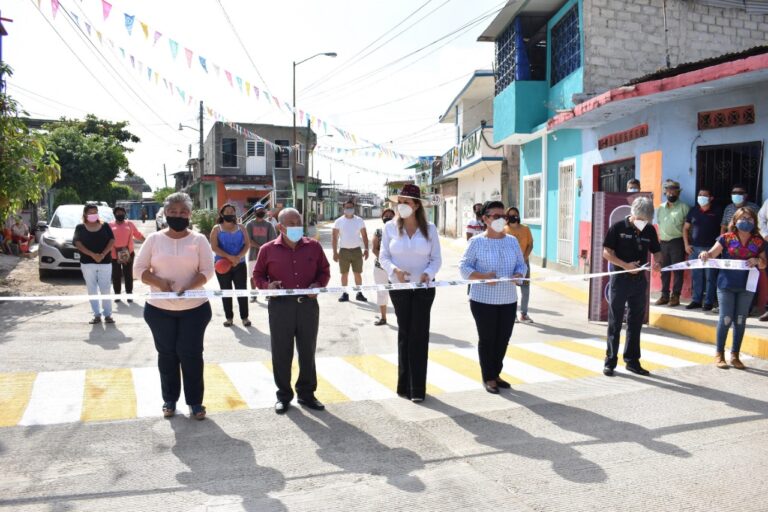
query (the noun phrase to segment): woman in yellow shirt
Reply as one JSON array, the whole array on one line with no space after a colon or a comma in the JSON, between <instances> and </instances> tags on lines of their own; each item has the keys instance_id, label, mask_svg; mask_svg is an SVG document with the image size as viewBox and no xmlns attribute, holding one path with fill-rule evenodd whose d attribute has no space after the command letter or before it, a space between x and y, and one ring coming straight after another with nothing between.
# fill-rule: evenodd
<instances>
[{"instance_id":1,"label":"woman in yellow shirt","mask_svg":"<svg viewBox=\"0 0 768 512\"><path fill-rule=\"evenodd\" d=\"M513 236L517 239L524 257L526 267L528 268L525 278L530 279L530 270L529 257L533 248L533 240L531 232L527 226L520 223L520 216L519 211L516 207L511 207L506 210L507 220L507 224L504 229L506 233ZM523 281L521 288L521 299L519 303L520 322L527 323L533 323L533 321L528 315L528 306L530 291L530 281Z\"/></svg>"}]
</instances>

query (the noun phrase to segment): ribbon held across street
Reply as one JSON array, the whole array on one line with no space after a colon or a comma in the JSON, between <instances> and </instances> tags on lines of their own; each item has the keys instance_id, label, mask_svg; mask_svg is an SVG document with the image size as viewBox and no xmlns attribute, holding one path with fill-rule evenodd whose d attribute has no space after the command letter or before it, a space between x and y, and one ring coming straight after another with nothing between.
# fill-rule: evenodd
<instances>
[{"instance_id":1,"label":"ribbon held across street","mask_svg":"<svg viewBox=\"0 0 768 512\"><path fill-rule=\"evenodd\" d=\"M705 269L737 270L749 272L746 287L747 291L756 292L759 276L759 270L755 267L749 267L747 260L717 259L709 259L705 261L698 259L682 262L664 267L662 271L690 270Z\"/></svg>"}]
</instances>

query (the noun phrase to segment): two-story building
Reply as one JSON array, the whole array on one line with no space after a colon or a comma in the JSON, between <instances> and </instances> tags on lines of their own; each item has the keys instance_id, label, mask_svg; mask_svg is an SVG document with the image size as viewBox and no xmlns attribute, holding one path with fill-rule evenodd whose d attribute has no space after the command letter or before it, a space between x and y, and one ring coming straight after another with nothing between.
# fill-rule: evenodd
<instances>
[{"instance_id":1,"label":"two-story building","mask_svg":"<svg viewBox=\"0 0 768 512\"><path fill-rule=\"evenodd\" d=\"M752 199L764 198L762 143L766 125L759 115L765 107L765 77L761 58L747 54L723 56L727 52L739 52L765 43L768 30L767 6L757 2L728 2L716 0L531 0L509 2L478 39L496 44L496 78L494 104L494 144L520 144L520 200L523 222L529 225L534 237L534 260L576 270L591 257L592 191L623 191L629 178L640 178L644 190L653 191L657 205L661 200L661 184L667 177L682 182L682 199L694 205L697 186L709 186L723 202L733 181L747 181ZM734 117L733 123L711 120Z\"/></svg>"},{"instance_id":2,"label":"two-story building","mask_svg":"<svg viewBox=\"0 0 768 512\"><path fill-rule=\"evenodd\" d=\"M228 124L216 121L205 139L202 172L194 165L192 184L188 187L197 205L203 208L217 209L226 203L236 204L241 213L257 202L283 206L294 206L303 212L304 183L309 181L308 195L310 202L310 211L316 211L319 191L319 180L313 179L305 180L307 173L307 153L311 157L316 141L316 134L307 128L297 128L298 151L289 151L294 129L290 126L246 123ZM265 140L254 138L251 134L255 134ZM295 175L291 172L295 163Z\"/></svg>"},{"instance_id":3,"label":"two-story building","mask_svg":"<svg viewBox=\"0 0 768 512\"><path fill-rule=\"evenodd\" d=\"M472 205L490 200L500 200L510 203L516 195L516 180L510 180L509 174L518 172L511 165L503 144L494 144L494 119L493 102L495 77L493 71L478 69L440 117L440 122L453 124L456 129L456 144L440 158L439 171L433 179L433 185L441 199L437 212L437 226L440 233L450 237L462 237L465 227L474 216Z\"/></svg>"}]
</instances>

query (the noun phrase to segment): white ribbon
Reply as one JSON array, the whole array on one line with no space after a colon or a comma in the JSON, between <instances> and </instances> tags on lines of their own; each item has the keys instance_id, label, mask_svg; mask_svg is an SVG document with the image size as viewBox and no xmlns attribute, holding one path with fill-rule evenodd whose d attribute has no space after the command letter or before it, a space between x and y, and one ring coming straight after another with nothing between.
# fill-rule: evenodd
<instances>
[{"instance_id":1,"label":"white ribbon","mask_svg":"<svg viewBox=\"0 0 768 512\"><path fill-rule=\"evenodd\" d=\"M702 269L713 269L749 271L746 287L747 291L756 292L760 272L758 268L749 266L747 260L719 259L713 259L711 258L705 261L700 259L690 260L667 266L661 270L664 271L691 270Z\"/></svg>"}]
</instances>

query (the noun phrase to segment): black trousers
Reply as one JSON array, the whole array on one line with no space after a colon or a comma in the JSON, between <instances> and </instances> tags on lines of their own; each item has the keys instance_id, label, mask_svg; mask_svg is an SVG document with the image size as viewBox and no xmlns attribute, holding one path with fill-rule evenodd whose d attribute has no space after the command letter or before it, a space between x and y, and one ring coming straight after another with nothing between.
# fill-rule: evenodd
<instances>
[{"instance_id":1,"label":"black trousers","mask_svg":"<svg viewBox=\"0 0 768 512\"><path fill-rule=\"evenodd\" d=\"M236 289L247 290L248 275L246 262L241 262L225 274L216 273L217 279L222 290ZM249 317L249 310L248 297L237 297L240 316L241 320ZM223 297L222 301L226 319L231 320L234 318L232 298Z\"/></svg>"},{"instance_id":2,"label":"black trousers","mask_svg":"<svg viewBox=\"0 0 768 512\"><path fill-rule=\"evenodd\" d=\"M496 380L500 376L503 366L503 361L515 322L517 307L517 303L498 305L487 304L470 300L470 308L475 321L479 337L478 352L482 376L484 381Z\"/></svg>"},{"instance_id":3,"label":"black trousers","mask_svg":"<svg viewBox=\"0 0 768 512\"><path fill-rule=\"evenodd\" d=\"M639 362L641 356L640 345L640 334L647 304L647 291L648 282L646 276L642 273L638 275L626 274L619 274L611 277L609 293L609 314L608 323L607 346L605 365L614 369L617 365L621 331L624 318L626 311L627 321L626 339L623 356L625 364L631 364Z\"/></svg>"},{"instance_id":4,"label":"black trousers","mask_svg":"<svg viewBox=\"0 0 768 512\"><path fill-rule=\"evenodd\" d=\"M204 392L203 362L203 344L205 330L212 317L211 305L207 302L191 310L175 311L158 308L146 303L144 310L144 318L151 330L158 355L158 365L163 401L174 402L178 401L181 391L182 375L186 401L188 405L202 405Z\"/></svg>"},{"instance_id":5,"label":"black trousers","mask_svg":"<svg viewBox=\"0 0 768 512\"><path fill-rule=\"evenodd\" d=\"M397 393L412 398L424 398L426 393L426 384L430 320L431 309L435 296L435 288L390 291L390 297L396 314L398 327L398 374Z\"/></svg>"},{"instance_id":6,"label":"black trousers","mask_svg":"<svg viewBox=\"0 0 768 512\"><path fill-rule=\"evenodd\" d=\"M273 373L277 391L276 396L279 401L290 402L294 396L291 384L292 363L294 352L294 343L298 353L299 373L295 388L299 398L312 399L317 388L317 379L315 361L315 354L319 320L319 307L316 299L304 297L288 296L284 297L271 297L268 306Z\"/></svg>"},{"instance_id":7,"label":"black trousers","mask_svg":"<svg viewBox=\"0 0 768 512\"><path fill-rule=\"evenodd\" d=\"M125 281L125 291L129 294L133 292L133 268L135 253L131 251L129 261L124 264L119 263L116 258L112 260L112 282L114 293L118 294L121 293L121 279Z\"/></svg>"},{"instance_id":8,"label":"black trousers","mask_svg":"<svg viewBox=\"0 0 768 512\"><path fill-rule=\"evenodd\" d=\"M678 238L665 242L660 242L663 261L664 266L682 262L686 260L687 256L685 252L684 242L682 238ZM684 277L684 269L671 272L661 272L662 296L669 297L670 293L670 282L671 278L670 274L674 274L674 281L672 294L679 296L682 292Z\"/></svg>"}]
</instances>

